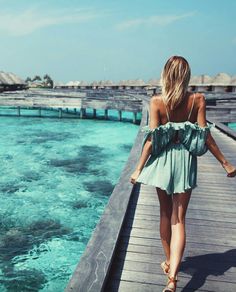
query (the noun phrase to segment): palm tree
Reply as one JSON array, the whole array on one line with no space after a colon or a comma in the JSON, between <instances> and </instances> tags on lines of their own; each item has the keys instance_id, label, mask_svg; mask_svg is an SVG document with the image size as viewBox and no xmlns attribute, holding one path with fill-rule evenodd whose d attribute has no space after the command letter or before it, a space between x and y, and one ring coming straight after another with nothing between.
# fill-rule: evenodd
<instances>
[{"instance_id":1,"label":"palm tree","mask_svg":"<svg viewBox=\"0 0 236 292\"><path fill-rule=\"evenodd\" d=\"M50 86L48 87L53 88L53 80L51 78L48 74L45 74L44 77L43 76L45 86Z\"/></svg>"},{"instance_id":2,"label":"palm tree","mask_svg":"<svg viewBox=\"0 0 236 292\"><path fill-rule=\"evenodd\" d=\"M29 77L27 77L25 81L26 83L31 82L32 82L31 78Z\"/></svg>"},{"instance_id":3,"label":"palm tree","mask_svg":"<svg viewBox=\"0 0 236 292\"><path fill-rule=\"evenodd\" d=\"M39 75L35 75L35 77L31 80L34 81L41 81L42 80L40 76Z\"/></svg>"}]
</instances>

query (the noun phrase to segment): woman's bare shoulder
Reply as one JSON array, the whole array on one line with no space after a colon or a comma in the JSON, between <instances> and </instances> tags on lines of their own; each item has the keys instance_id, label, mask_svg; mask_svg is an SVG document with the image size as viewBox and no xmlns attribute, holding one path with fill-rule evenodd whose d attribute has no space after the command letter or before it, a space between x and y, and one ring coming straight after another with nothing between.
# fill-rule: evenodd
<instances>
[{"instance_id":1,"label":"woman's bare shoulder","mask_svg":"<svg viewBox=\"0 0 236 292\"><path fill-rule=\"evenodd\" d=\"M152 96L150 100L150 104L151 103L154 105L158 106L160 103L162 99L161 96L161 94L156 94Z\"/></svg>"},{"instance_id":2,"label":"woman's bare shoulder","mask_svg":"<svg viewBox=\"0 0 236 292\"><path fill-rule=\"evenodd\" d=\"M198 106L204 106L206 102L205 99L205 95L202 93L196 92L194 93L195 95L195 101Z\"/></svg>"}]
</instances>

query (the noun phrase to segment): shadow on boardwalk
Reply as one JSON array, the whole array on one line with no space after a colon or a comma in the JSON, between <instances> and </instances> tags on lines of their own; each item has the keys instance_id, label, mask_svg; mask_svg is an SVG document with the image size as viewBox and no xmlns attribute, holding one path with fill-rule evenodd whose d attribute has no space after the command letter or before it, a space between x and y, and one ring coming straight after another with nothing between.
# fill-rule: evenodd
<instances>
[{"instance_id":1,"label":"shadow on boardwalk","mask_svg":"<svg viewBox=\"0 0 236 292\"><path fill-rule=\"evenodd\" d=\"M194 285L195 287L193 291L197 291L204 285L206 280L208 276L212 275L213 276L221 276L231 268L236 266L236 249L232 249L222 253L214 253L202 255L191 257L186 257L184 261L181 264L180 271L187 274L191 275L191 279L181 291L189 291Z\"/></svg>"}]
</instances>

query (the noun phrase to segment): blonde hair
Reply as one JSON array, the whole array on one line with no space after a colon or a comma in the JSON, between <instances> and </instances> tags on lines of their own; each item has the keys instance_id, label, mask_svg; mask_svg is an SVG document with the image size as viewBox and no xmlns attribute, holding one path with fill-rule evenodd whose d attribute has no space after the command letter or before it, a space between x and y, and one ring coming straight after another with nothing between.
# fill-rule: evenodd
<instances>
[{"instance_id":1,"label":"blonde hair","mask_svg":"<svg viewBox=\"0 0 236 292\"><path fill-rule=\"evenodd\" d=\"M177 108L184 98L188 89L188 85L190 80L191 72L190 67L186 59L180 56L172 56L166 63L162 72L161 75L162 94L165 100L167 105L169 106L170 110Z\"/></svg>"}]
</instances>

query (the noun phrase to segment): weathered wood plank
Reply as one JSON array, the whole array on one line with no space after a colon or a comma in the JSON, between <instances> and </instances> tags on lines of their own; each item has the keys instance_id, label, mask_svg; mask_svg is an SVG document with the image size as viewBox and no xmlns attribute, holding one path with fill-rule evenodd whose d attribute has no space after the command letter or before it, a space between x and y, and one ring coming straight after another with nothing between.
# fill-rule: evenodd
<instances>
[{"instance_id":1,"label":"weathered wood plank","mask_svg":"<svg viewBox=\"0 0 236 292\"><path fill-rule=\"evenodd\" d=\"M160 267L160 263L155 263L139 262L125 258L125 260L122 260L116 259L116 262L114 266L116 270L117 271L122 272L122 270L139 272L150 273L162 276L163 274L162 270ZM216 274L221 271L219 271L218 266L219 262L214 262L211 268L205 266L203 269L204 270L209 273L208 280L212 280L217 281L216 276L214 276L214 272ZM230 269L232 270L225 275L222 275L220 281L225 281L233 283L236 283L235 272L236 272L236 268ZM185 274L186 266L185 257L179 272L179 277L186 277L186 272ZM223 264L228 264L228 262L223 262Z\"/></svg>"},{"instance_id":2,"label":"weathered wood plank","mask_svg":"<svg viewBox=\"0 0 236 292\"><path fill-rule=\"evenodd\" d=\"M235 223L227 222L220 222L212 220L206 220L192 219L186 218L186 223L191 229L191 225L195 225L200 226L200 228L204 226L204 227L208 226L209 227L216 228L217 230L221 229L223 230L227 229L231 230L232 229L236 229L236 225ZM137 217L131 218L127 217L125 222L124 227L137 228L141 228L148 230L152 230L158 226L159 226L159 221L156 217L156 220L149 220L141 219L135 218Z\"/></svg>"},{"instance_id":3,"label":"weathered wood plank","mask_svg":"<svg viewBox=\"0 0 236 292\"><path fill-rule=\"evenodd\" d=\"M208 273L204 274L203 272L202 275L193 277L194 281L191 281L191 276L186 275L181 277L181 279L178 283L178 287L183 289L186 287L193 289L193 291L198 291L199 288L203 289L207 291L236 291L236 283L230 282L219 281L219 277L215 276L212 280L208 279ZM133 281L131 282L150 284L159 285L163 283L163 287L166 282L165 278L163 276L156 273L148 273L137 271L130 271L122 270L122 272L118 271L119 272L114 273L114 279L120 279L124 281Z\"/></svg>"},{"instance_id":4,"label":"weathered wood plank","mask_svg":"<svg viewBox=\"0 0 236 292\"><path fill-rule=\"evenodd\" d=\"M133 237L125 236L121 235L120 241L123 242L136 245L151 246L161 246L161 244L160 239L156 238ZM194 248L198 248L202 249L202 247L206 246L212 248L213 252L215 247L222 247L222 251L223 250L226 248L228 250L235 248L235 244L231 245L233 246L227 245L227 246L223 244L219 241L217 243L203 242L198 241L196 238L190 238L188 239L188 243L191 247L193 244Z\"/></svg>"}]
</instances>

